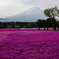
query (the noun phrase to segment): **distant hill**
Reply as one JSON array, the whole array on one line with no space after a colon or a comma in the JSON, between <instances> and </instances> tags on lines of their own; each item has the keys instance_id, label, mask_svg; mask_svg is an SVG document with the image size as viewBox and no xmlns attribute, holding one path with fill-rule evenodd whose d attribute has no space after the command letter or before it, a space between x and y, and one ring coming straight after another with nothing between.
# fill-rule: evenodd
<instances>
[{"instance_id":1,"label":"distant hill","mask_svg":"<svg viewBox=\"0 0 59 59\"><path fill-rule=\"evenodd\" d=\"M1 23L2 22L6 22L8 20L5 18L0 18Z\"/></svg>"}]
</instances>

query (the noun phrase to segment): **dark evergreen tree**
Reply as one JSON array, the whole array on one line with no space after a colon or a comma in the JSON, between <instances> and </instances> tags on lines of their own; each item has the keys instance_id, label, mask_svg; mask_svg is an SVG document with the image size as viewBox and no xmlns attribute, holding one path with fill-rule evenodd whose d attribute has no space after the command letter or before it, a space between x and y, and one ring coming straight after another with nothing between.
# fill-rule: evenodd
<instances>
[{"instance_id":1,"label":"dark evergreen tree","mask_svg":"<svg viewBox=\"0 0 59 59\"><path fill-rule=\"evenodd\" d=\"M37 20L37 25L39 31L41 26L42 28L42 22L39 18L39 20Z\"/></svg>"},{"instance_id":2,"label":"dark evergreen tree","mask_svg":"<svg viewBox=\"0 0 59 59\"><path fill-rule=\"evenodd\" d=\"M48 18L46 21L46 23L47 31L49 27L52 27L52 23L51 18Z\"/></svg>"}]
</instances>

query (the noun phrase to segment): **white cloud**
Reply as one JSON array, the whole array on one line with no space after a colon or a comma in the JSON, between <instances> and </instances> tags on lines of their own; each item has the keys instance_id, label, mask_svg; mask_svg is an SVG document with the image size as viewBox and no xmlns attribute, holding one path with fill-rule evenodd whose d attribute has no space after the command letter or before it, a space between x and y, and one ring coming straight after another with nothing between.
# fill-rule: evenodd
<instances>
[{"instance_id":1,"label":"white cloud","mask_svg":"<svg viewBox=\"0 0 59 59\"><path fill-rule=\"evenodd\" d=\"M0 14L1 16L0 17L5 17L15 15L21 13L21 12L26 10L32 7L38 7L43 10L46 8L55 6L56 5L59 9L59 0L0 0Z\"/></svg>"}]
</instances>

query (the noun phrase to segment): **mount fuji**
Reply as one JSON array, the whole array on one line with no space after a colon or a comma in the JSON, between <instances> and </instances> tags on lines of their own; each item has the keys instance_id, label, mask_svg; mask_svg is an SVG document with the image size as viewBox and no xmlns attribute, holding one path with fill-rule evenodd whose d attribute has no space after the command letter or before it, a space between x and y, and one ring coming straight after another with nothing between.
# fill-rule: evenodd
<instances>
[{"instance_id":1,"label":"mount fuji","mask_svg":"<svg viewBox=\"0 0 59 59\"><path fill-rule=\"evenodd\" d=\"M12 16L11 16L4 18L0 18L0 21L3 22L37 22L38 18L39 19L43 20L41 19L46 19L48 18L44 15L44 11L37 7L33 7L19 14ZM56 16L56 20L59 21L59 18L57 17Z\"/></svg>"},{"instance_id":2,"label":"mount fuji","mask_svg":"<svg viewBox=\"0 0 59 59\"><path fill-rule=\"evenodd\" d=\"M12 21L17 22L15 21L20 22L35 22L39 19L46 19L47 18L44 14L43 10L39 9L41 8L35 7L34 7L30 8L30 9L23 12L19 14L14 16L6 17L7 20L8 18L7 22L11 22Z\"/></svg>"},{"instance_id":3,"label":"mount fuji","mask_svg":"<svg viewBox=\"0 0 59 59\"><path fill-rule=\"evenodd\" d=\"M38 18L39 19L43 20L41 19L46 19L48 18L44 15L44 11L37 7L33 7L19 14L12 16L11 16L4 18L0 18L0 21L3 22L37 22ZM59 20L59 18L57 17L55 17L58 22Z\"/></svg>"}]
</instances>

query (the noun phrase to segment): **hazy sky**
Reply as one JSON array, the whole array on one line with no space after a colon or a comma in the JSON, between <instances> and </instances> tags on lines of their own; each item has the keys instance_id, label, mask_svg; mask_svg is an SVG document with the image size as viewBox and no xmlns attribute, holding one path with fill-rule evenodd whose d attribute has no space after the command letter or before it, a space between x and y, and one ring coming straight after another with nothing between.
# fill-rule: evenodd
<instances>
[{"instance_id":1,"label":"hazy sky","mask_svg":"<svg viewBox=\"0 0 59 59\"><path fill-rule=\"evenodd\" d=\"M56 5L59 9L59 0L0 0L0 18L2 18L15 15L20 13L33 7L38 7L43 10L46 8L55 6Z\"/></svg>"}]
</instances>

